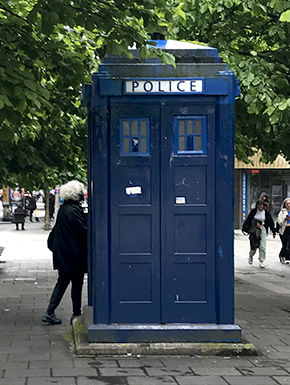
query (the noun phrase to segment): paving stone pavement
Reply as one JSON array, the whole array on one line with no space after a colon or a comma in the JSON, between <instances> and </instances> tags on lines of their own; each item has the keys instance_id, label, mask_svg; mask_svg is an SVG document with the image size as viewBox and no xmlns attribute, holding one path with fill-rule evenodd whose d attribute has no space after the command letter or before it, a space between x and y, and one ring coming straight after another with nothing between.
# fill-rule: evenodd
<instances>
[{"instance_id":1,"label":"paving stone pavement","mask_svg":"<svg viewBox=\"0 0 290 385\"><path fill-rule=\"evenodd\" d=\"M197 356L175 357L135 357L79 358L74 356L67 338L72 330L69 322L71 314L70 292L67 292L57 312L57 316L63 320L63 324L51 326L42 323L41 319L46 307L58 274L53 271L51 254L46 246L48 232L43 229L43 222L33 223L27 222L25 231L16 231L11 223L0 223L0 245L5 247L0 266L0 385L46 385L50 384L73 385L245 385L259 385L290 384L290 267L279 263L278 256L281 241L268 236L266 269L259 269L256 256L252 266L247 265L248 239L239 231L235 231L235 284L236 324L242 327L243 338L255 344L261 353L259 357L211 357ZM86 284L82 302L86 305Z\"/></svg>"}]
</instances>

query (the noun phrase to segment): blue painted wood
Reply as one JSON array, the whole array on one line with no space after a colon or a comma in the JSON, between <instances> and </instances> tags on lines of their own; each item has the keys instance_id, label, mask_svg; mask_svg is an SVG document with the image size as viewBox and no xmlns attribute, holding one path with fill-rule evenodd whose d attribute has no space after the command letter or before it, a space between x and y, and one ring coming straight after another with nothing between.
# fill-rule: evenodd
<instances>
[{"instance_id":1,"label":"blue painted wood","mask_svg":"<svg viewBox=\"0 0 290 385\"><path fill-rule=\"evenodd\" d=\"M218 117L216 128L217 133L216 146L217 150L216 159L216 173L223 177L217 178L216 189L216 237L217 259L216 285L217 297L217 313L218 317L217 322L221 324L234 323L234 104L223 104L217 105ZM234 86L234 78L233 80L233 88Z\"/></svg>"},{"instance_id":2,"label":"blue painted wood","mask_svg":"<svg viewBox=\"0 0 290 385\"><path fill-rule=\"evenodd\" d=\"M215 110L214 99L203 104L184 103L182 98L179 103L169 102L162 107L161 119L163 130L161 142L161 148L165 149L162 157L161 174L166 176L162 181L161 211L162 217L163 254L162 259L162 322L167 323L171 322L210 323L216 323L215 294L215 254L214 250L215 240L215 198L214 194L215 186L215 145ZM185 116L204 116L207 122L207 155L173 155L173 138L172 121L183 111Z\"/></svg>"},{"instance_id":3,"label":"blue painted wood","mask_svg":"<svg viewBox=\"0 0 290 385\"><path fill-rule=\"evenodd\" d=\"M127 79L134 80L154 80L176 80L181 79L176 77L160 77L160 76L149 78L137 78L133 76L129 78L127 77L123 79L112 79L105 76L104 78L100 78L100 89L99 91L101 96L122 96L124 92L124 84ZM202 94L207 95L222 95L226 96L229 92L228 85L228 75L223 77L224 71L220 71L220 75L219 77L211 75L212 77L207 78L201 77L203 78L198 77L194 78L188 77L188 79L202 79L204 83L203 91ZM151 93L146 96L148 96L157 95L159 93ZM137 69L135 65L134 69ZM185 80L187 77L184 76ZM137 95L142 95L141 93ZM176 94L180 96L180 94Z\"/></svg>"},{"instance_id":4,"label":"blue painted wood","mask_svg":"<svg viewBox=\"0 0 290 385\"><path fill-rule=\"evenodd\" d=\"M136 105L133 109L131 105L118 103L114 98L111 105L111 133L110 140L111 158L110 167L111 215L110 219L111 227L111 271L110 275L111 283L111 323L150 322L160 322L160 208L159 204L160 196L160 181L159 158L160 154L159 133L159 108L151 104ZM119 144L120 137L119 126L121 119L136 117L150 119L151 142L150 149L150 156L122 156ZM141 194L128 195L126 191L131 188L140 188Z\"/></svg>"},{"instance_id":5,"label":"blue painted wood","mask_svg":"<svg viewBox=\"0 0 290 385\"><path fill-rule=\"evenodd\" d=\"M179 58L176 67L140 60L138 51L133 52L134 60L122 57L107 57L99 68L99 73L94 74L91 88L85 90L83 103L88 106L90 119L89 128L89 141L90 229L89 302L93 305L94 320L88 331L92 342L103 341L111 342L160 341L239 341L241 336L240 328L234 324L233 218L233 135L235 97L238 91L234 75L220 59L213 48L187 47L185 52L182 47L162 42L164 49ZM136 78L142 79L195 78L204 78L203 94L179 95L133 95L124 93L124 81ZM203 116L206 120L206 151L198 154L175 154L174 149L174 122L178 116ZM150 154L146 156L120 156L120 120L128 117L138 120L143 117L150 120Z\"/></svg>"}]
</instances>

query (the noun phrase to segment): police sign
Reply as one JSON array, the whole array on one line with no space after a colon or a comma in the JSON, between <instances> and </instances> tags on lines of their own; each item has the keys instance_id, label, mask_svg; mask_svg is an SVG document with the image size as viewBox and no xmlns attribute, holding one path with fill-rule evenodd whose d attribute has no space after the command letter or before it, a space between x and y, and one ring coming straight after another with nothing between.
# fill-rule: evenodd
<instances>
[{"instance_id":1,"label":"police sign","mask_svg":"<svg viewBox=\"0 0 290 385\"><path fill-rule=\"evenodd\" d=\"M199 94L203 93L203 89L204 87L202 78L191 78L181 79L183 78L174 79L143 79L125 80L125 93L128 94L179 94Z\"/></svg>"}]
</instances>

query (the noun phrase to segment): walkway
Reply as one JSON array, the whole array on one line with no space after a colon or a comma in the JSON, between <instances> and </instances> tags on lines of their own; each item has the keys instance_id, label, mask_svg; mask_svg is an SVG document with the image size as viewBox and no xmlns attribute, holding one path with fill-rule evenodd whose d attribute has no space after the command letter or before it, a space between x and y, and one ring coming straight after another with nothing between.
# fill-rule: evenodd
<instances>
[{"instance_id":1,"label":"walkway","mask_svg":"<svg viewBox=\"0 0 290 385\"><path fill-rule=\"evenodd\" d=\"M235 235L236 288L236 323L242 327L244 338L255 345L262 353L257 357L163 357L149 358L128 356L120 358L78 358L74 356L65 337L69 337L71 328L69 321L71 314L70 295L68 291L56 314L64 321L61 325L51 326L41 323L41 317L45 310L56 279L56 274L52 269L51 253L46 247L47 232L42 229L43 223L33 223L27 222L25 231L15 231L13 224L0 223L0 244L6 247L1 259L7 262L0 265L0 385L45 385L49 384L72 385L192 385L259 385L290 384L290 292L290 267L281 265L277 259L281 240L268 238L268 247L267 270L258 269L257 257L252 267L247 264L248 240L239 230ZM84 303L86 303L86 293L84 293Z\"/></svg>"}]
</instances>

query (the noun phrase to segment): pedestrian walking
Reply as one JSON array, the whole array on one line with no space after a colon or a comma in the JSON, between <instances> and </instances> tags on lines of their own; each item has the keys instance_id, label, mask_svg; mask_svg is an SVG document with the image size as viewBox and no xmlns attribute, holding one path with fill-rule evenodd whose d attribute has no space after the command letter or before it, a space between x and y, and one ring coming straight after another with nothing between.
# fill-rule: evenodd
<instances>
[{"instance_id":1,"label":"pedestrian walking","mask_svg":"<svg viewBox=\"0 0 290 385\"><path fill-rule=\"evenodd\" d=\"M18 204L13 214L12 223L14 223L16 227L16 230L20 230L19 227L19 225L21 225L21 229L24 230L25 230L24 224L25 222L25 211L22 206L21 204Z\"/></svg>"},{"instance_id":2,"label":"pedestrian walking","mask_svg":"<svg viewBox=\"0 0 290 385\"><path fill-rule=\"evenodd\" d=\"M290 264L290 198L286 198L283 202L281 206L281 209L278 215L277 222L277 226L279 230L279 235L282 243L282 247L279 254L279 258L281 263L286 264Z\"/></svg>"},{"instance_id":3,"label":"pedestrian walking","mask_svg":"<svg viewBox=\"0 0 290 385\"><path fill-rule=\"evenodd\" d=\"M55 197L53 193L51 191L49 194L49 220L52 221L54 217L55 205Z\"/></svg>"},{"instance_id":4,"label":"pedestrian walking","mask_svg":"<svg viewBox=\"0 0 290 385\"><path fill-rule=\"evenodd\" d=\"M261 199L265 202L266 206L266 209L271 212L270 201L269 197L268 196L265 192L262 192L260 198Z\"/></svg>"},{"instance_id":5,"label":"pedestrian walking","mask_svg":"<svg viewBox=\"0 0 290 385\"><path fill-rule=\"evenodd\" d=\"M87 216L83 211L81 204L84 198L84 185L78 181L71 181L60 187L60 195L64 200L64 204L60 207L55 225L48 238L48 247L53 253L53 265L54 269L58 270L58 279L53 291L47 310L41 321L51 324L60 324L62 321L55 316L55 311L59 304L70 282L71 282L71 294L73 313L71 319L71 324L73 319L81 314L81 301L84 276L87 271Z\"/></svg>"},{"instance_id":6,"label":"pedestrian walking","mask_svg":"<svg viewBox=\"0 0 290 385\"><path fill-rule=\"evenodd\" d=\"M32 220L34 210L35 210L37 205L36 204L36 198L34 192L33 195L28 197L27 200L27 209L29 212L30 221L33 222L33 218Z\"/></svg>"},{"instance_id":7,"label":"pedestrian walking","mask_svg":"<svg viewBox=\"0 0 290 385\"><path fill-rule=\"evenodd\" d=\"M259 268L265 268L264 262L266 258L266 239L268 232L268 228L270 228L273 234L273 238L275 239L276 233L273 220L267 208L266 204L263 200L259 199L256 203L254 209L252 209L245 221L241 230L249 235L250 245L250 250L248 260L248 262L251 266L253 263L253 259L258 247L259 249Z\"/></svg>"}]
</instances>

